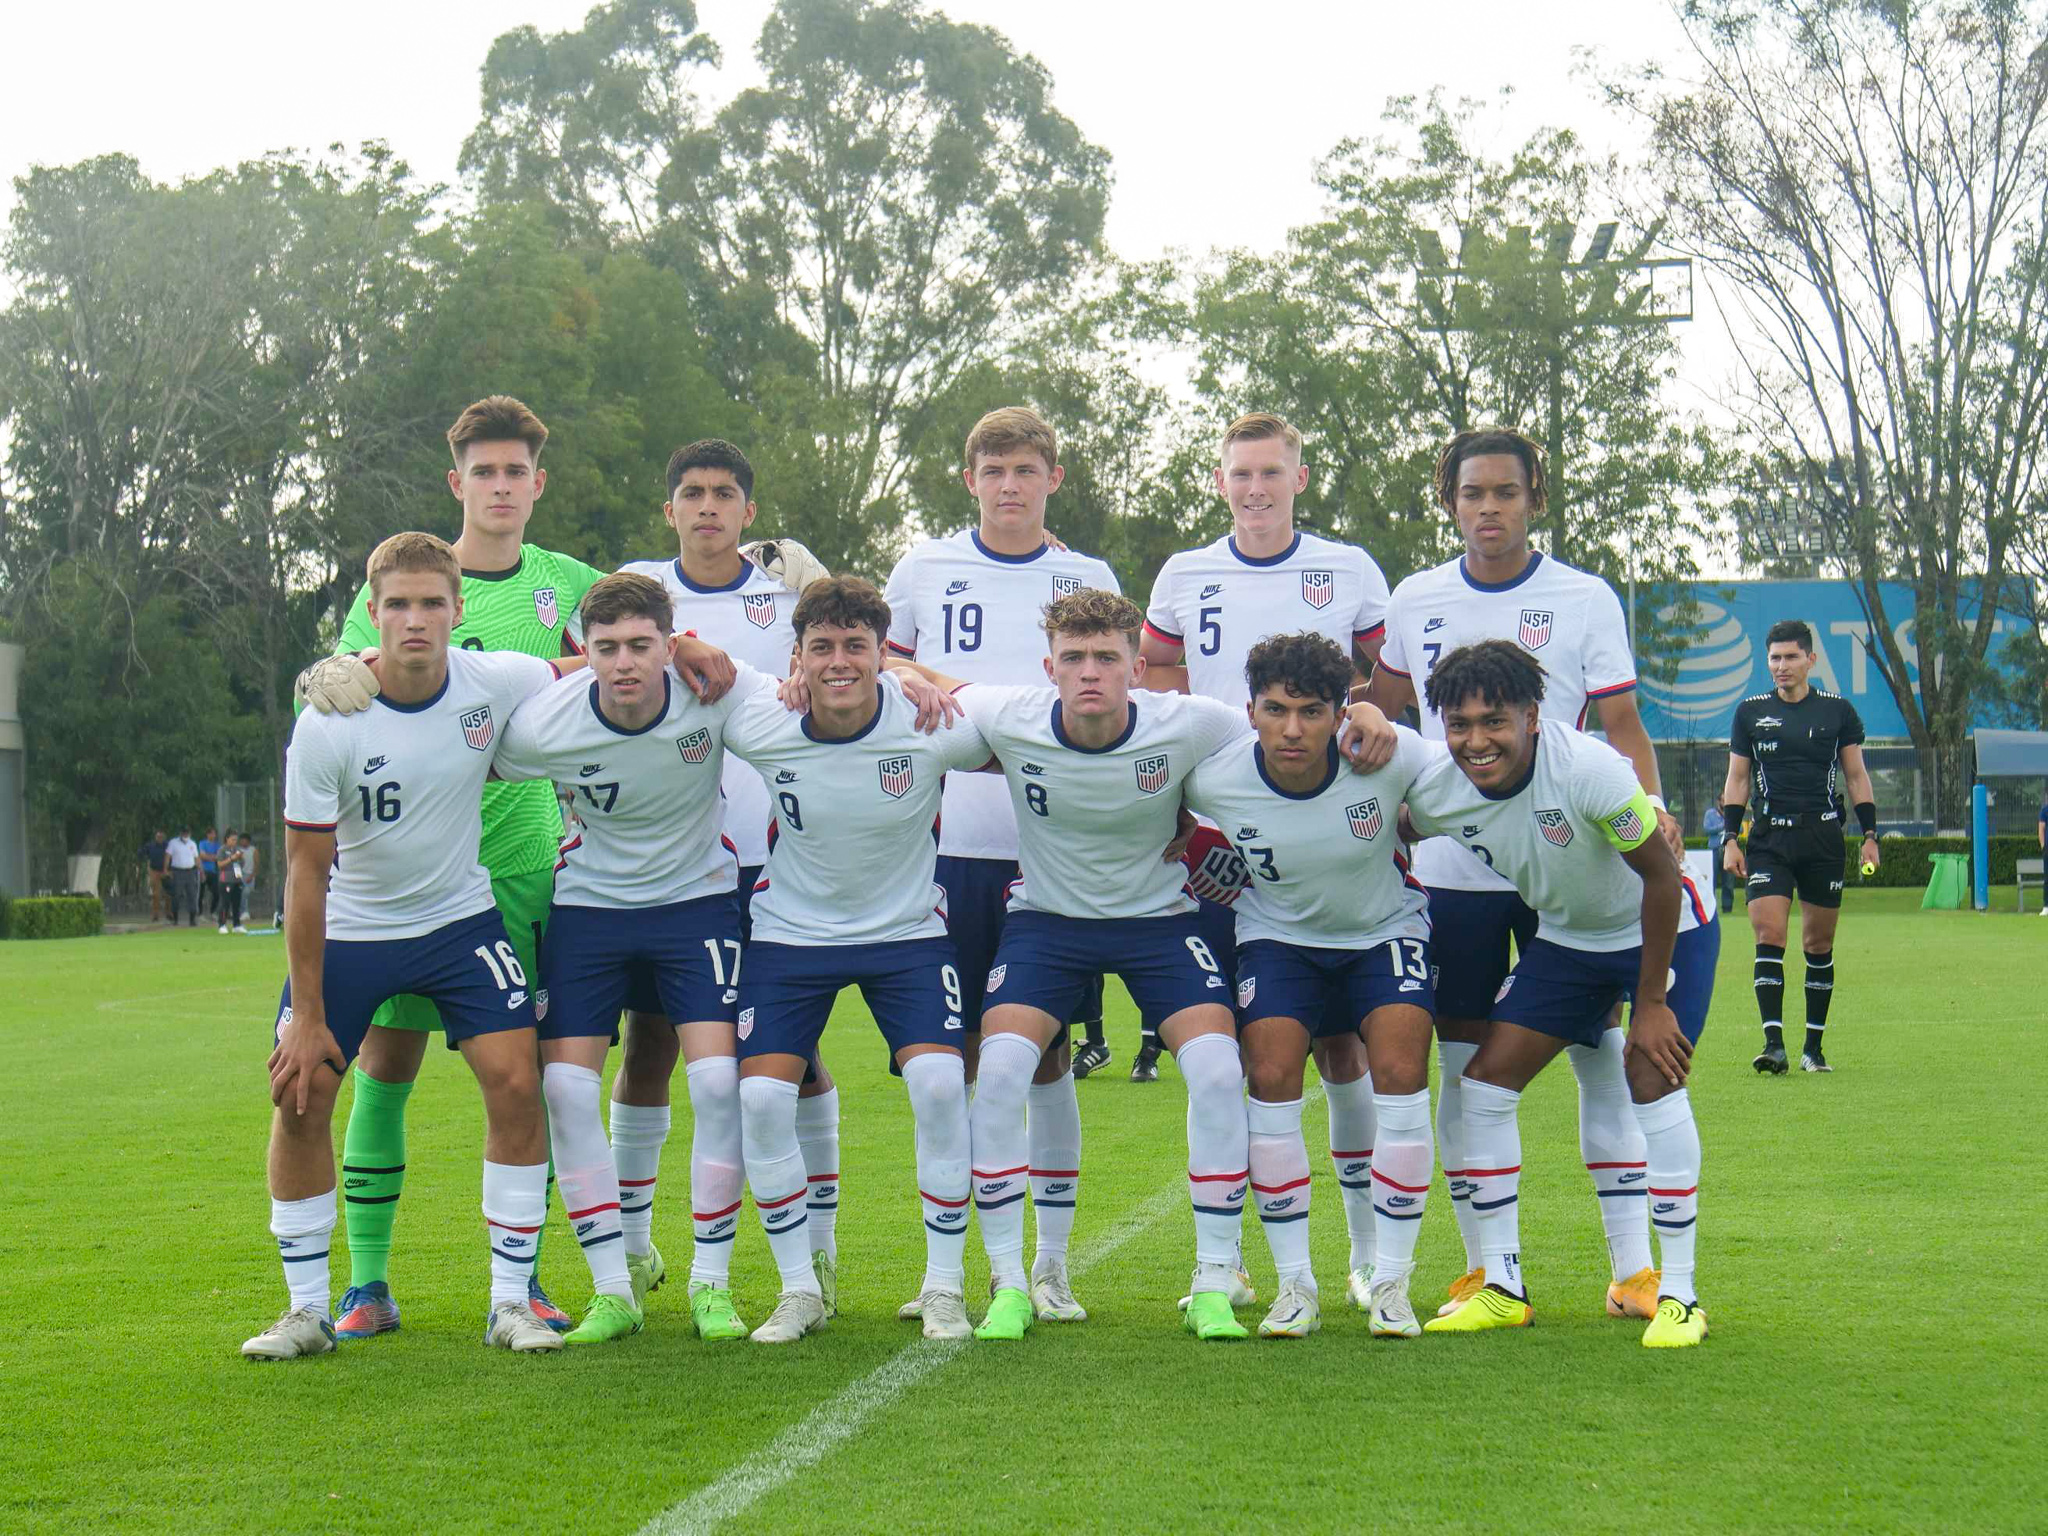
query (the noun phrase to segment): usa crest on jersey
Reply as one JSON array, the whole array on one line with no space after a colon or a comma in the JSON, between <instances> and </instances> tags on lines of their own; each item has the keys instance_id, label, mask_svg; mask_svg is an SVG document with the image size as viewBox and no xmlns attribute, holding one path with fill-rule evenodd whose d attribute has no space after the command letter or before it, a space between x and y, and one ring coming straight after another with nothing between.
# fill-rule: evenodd
<instances>
[{"instance_id":1,"label":"usa crest on jersey","mask_svg":"<svg viewBox=\"0 0 2048 1536\"><path fill-rule=\"evenodd\" d=\"M889 798L900 798L912 788L913 776L912 759L908 756L895 756L879 760L878 769L882 792Z\"/></svg>"},{"instance_id":2,"label":"usa crest on jersey","mask_svg":"<svg viewBox=\"0 0 2048 1536\"><path fill-rule=\"evenodd\" d=\"M1142 793L1149 795L1157 793L1165 787L1169 776L1168 757L1164 753L1136 760L1135 771L1137 786Z\"/></svg>"},{"instance_id":3,"label":"usa crest on jersey","mask_svg":"<svg viewBox=\"0 0 2048 1536\"><path fill-rule=\"evenodd\" d=\"M1052 579L1053 590L1056 598L1074 594L1082 589L1083 582L1077 577L1054 575Z\"/></svg>"},{"instance_id":4,"label":"usa crest on jersey","mask_svg":"<svg viewBox=\"0 0 2048 1536\"><path fill-rule=\"evenodd\" d=\"M1551 636L1554 612L1546 610L1522 609L1520 615L1517 642L1530 652L1546 646Z\"/></svg>"},{"instance_id":5,"label":"usa crest on jersey","mask_svg":"<svg viewBox=\"0 0 2048 1536\"><path fill-rule=\"evenodd\" d=\"M462 714L458 720L468 746L477 751L487 750L494 738L494 725L490 705L483 705Z\"/></svg>"},{"instance_id":6,"label":"usa crest on jersey","mask_svg":"<svg viewBox=\"0 0 2048 1536\"><path fill-rule=\"evenodd\" d=\"M1303 600L1313 609L1320 610L1329 605L1334 595L1334 574L1329 570L1302 571L1301 580Z\"/></svg>"},{"instance_id":7,"label":"usa crest on jersey","mask_svg":"<svg viewBox=\"0 0 2048 1536\"><path fill-rule=\"evenodd\" d=\"M1346 813L1351 833L1358 839L1369 840L1375 836L1383 825L1383 816L1379 800L1375 797L1364 802L1346 807Z\"/></svg>"},{"instance_id":8,"label":"usa crest on jersey","mask_svg":"<svg viewBox=\"0 0 2048 1536\"><path fill-rule=\"evenodd\" d=\"M1608 819L1608 825L1618 839L1630 842L1638 842L1644 837L1644 828L1640 818L1633 808L1625 808L1620 813Z\"/></svg>"},{"instance_id":9,"label":"usa crest on jersey","mask_svg":"<svg viewBox=\"0 0 2048 1536\"><path fill-rule=\"evenodd\" d=\"M710 754L712 743L708 729L701 729L677 741L680 757L687 763L702 764Z\"/></svg>"},{"instance_id":10,"label":"usa crest on jersey","mask_svg":"<svg viewBox=\"0 0 2048 1536\"><path fill-rule=\"evenodd\" d=\"M742 601L745 617L758 628L767 629L774 624L776 617L776 594L772 592L743 594Z\"/></svg>"},{"instance_id":11,"label":"usa crest on jersey","mask_svg":"<svg viewBox=\"0 0 2048 1536\"><path fill-rule=\"evenodd\" d=\"M559 618L557 592L554 586L534 589L532 596L537 618L544 627L551 629L556 627Z\"/></svg>"},{"instance_id":12,"label":"usa crest on jersey","mask_svg":"<svg viewBox=\"0 0 2048 1536\"><path fill-rule=\"evenodd\" d=\"M1552 844L1560 848L1569 846L1573 839L1573 829L1565 813L1558 809L1543 809L1535 812L1535 818L1544 838Z\"/></svg>"}]
</instances>

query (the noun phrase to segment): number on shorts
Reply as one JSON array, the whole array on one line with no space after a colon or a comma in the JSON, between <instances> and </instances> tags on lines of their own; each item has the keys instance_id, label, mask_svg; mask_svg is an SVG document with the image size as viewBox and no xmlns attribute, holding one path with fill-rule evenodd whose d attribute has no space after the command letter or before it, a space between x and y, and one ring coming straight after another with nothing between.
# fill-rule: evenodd
<instances>
[{"instance_id":1,"label":"number on shorts","mask_svg":"<svg viewBox=\"0 0 2048 1536\"><path fill-rule=\"evenodd\" d=\"M1025 786L1025 799L1030 810L1041 817L1049 817L1048 797L1045 786L1037 782L1027 782Z\"/></svg>"},{"instance_id":2,"label":"number on shorts","mask_svg":"<svg viewBox=\"0 0 2048 1536\"><path fill-rule=\"evenodd\" d=\"M1414 939L1396 939L1387 942L1386 948L1390 956L1393 974L1397 977L1418 980L1428 980L1428 968L1422 942Z\"/></svg>"},{"instance_id":3,"label":"number on shorts","mask_svg":"<svg viewBox=\"0 0 2048 1536\"><path fill-rule=\"evenodd\" d=\"M741 946L738 941L706 938L702 941L709 955L714 977L714 984L721 987L735 987L739 978L741 959ZM731 952L729 969L721 946Z\"/></svg>"},{"instance_id":4,"label":"number on shorts","mask_svg":"<svg viewBox=\"0 0 2048 1536\"><path fill-rule=\"evenodd\" d=\"M778 793L778 800L783 819L791 830L801 832L803 828L800 805L796 796L788 791Z\"/></svg>"},{"instance_id":5,"label":"number on shorts","mask_svg":"<svg viewBox=\"0 0 2048 1536\"><path fill-rule=\"evenodd\" d=\"M473 951L487 966L499 990L503 991L515 986L525 986L527 978L514 949L508 940L500 940L489 946L480 945Z\"/></svg>"},{"instance_id":6,"label":"number on shorts","mask_svg":"<svg viewBox=\"0 0 2048 1536\"><path fill-rule=\"evenodd\" d=\"M960 980L956 968L951 964L942 964L940 971L948 1013L958 1016L964 1013Z\"/></svg>"},{"instance_id":7,"label":"number on shorts","mask_svg":"<svg viewBox=\"0 0 2048 1536\"><path fill-rule=\"evenodd\" d=\"M1212 974L1220 974L1220 969L1211 950L1199 936L1190 936L1185 940L1186 946L1202 970Z\"/></svg>"}]
</instances>

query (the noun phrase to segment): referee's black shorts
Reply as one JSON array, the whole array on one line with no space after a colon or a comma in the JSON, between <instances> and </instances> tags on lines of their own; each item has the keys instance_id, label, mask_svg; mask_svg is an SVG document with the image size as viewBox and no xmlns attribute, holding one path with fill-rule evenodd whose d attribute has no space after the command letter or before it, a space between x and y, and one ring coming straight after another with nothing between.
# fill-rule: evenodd
<instances>
[{"instance_id":1,"label":"referee's black shorts","mask_svg":"<svg viewBox=\"0 0 2048 1536\"><path fill-rule=\"evenodd\" d=\"M1840 815L1830 812L1810 815L1759 817L1751 830L1745 850L1748 870L1746 900L1797 895L1802 904L1826 908L1840 908L1846 872L1846 844Z\"/></svg>"}]
</instances>

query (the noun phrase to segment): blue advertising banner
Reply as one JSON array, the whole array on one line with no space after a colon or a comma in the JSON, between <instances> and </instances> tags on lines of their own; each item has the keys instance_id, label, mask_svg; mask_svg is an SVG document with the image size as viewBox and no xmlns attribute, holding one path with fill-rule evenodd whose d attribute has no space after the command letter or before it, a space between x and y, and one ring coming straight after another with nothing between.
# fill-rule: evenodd
<instances>
[{"instance_id":1,"label":"blue advertising banner","mask_svg":"<svg viewBox=\"0 0 2048 1536\"><path fill-rule=\"evenodd\" d=\"M1703 629L1686 650L1670 683L1645 675L1639 685L1641 714L1652 739L1666 741L1726 739L1737 702L1772 687L1765 663L1765 637L1772 623L1797 618L1811 626L1817 647L1812 683L1852 701L1871 740L1906 739L1907 729L1894 699L1865 647L1871 630L1852 584L1839 580L1765 580L1689 583ZM1917 677L1913 591L1903 583L1883 583L1882 590L1887 615L1912 676ZM2024 632L2030 624L2019 610L1998 613L1990 652L1996 664L2009 637ZM1964 619L1976 617L1977 598L1966 596L1961 605ZM1660 621L1673 622L1679 604L1659 610ZM1988 717L1974 723L1992 727L2013 722Z\"/></svg>"}]
</instances>

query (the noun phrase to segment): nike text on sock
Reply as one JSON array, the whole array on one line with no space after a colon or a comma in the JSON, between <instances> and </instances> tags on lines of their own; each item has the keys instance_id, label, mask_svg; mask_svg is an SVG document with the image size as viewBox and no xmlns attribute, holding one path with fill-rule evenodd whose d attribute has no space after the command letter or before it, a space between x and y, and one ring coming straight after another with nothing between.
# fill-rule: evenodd
<instances>
[{"instance_id":1,"label":"nike text on sock","mask_svg":"<svg viewBox=\"0 0 2048 1536\"><path fill-rule=\"evenodd\" d=\"M809 1221L808 1241L812 1250L836 1259L836 1224L840 1195L839 1099L836 1086L822 1094L799 1099L795 1127L806 1175L806 1205Z\"/></svg>"},{"instance_id":2,"label":"nike text on sock","mask_svg":"<svg viewBox=\"0 0 2048 1536\"><path fill-rule=\"evenodd\" d=\"M1027 1289L1023 1255L1024 1202L1028 1193L1027 1093L1041 1054L1039 1047L1021 1035L1004 1032L984 1036L970 1116L974 1202L995 1288Z\"/></svg>"},{"instance_id":3,"label":"nike text on sock","mask_svg":"<svg viewBox=\"0 0 2048 1536\"><path fill-rule=\"evenodd\" d=\"M1308 1222L1311 1205L1311 1177L1302 1126L1303 1100L1271 1102L1253 1098L1247 1103L1249 1171L1252 1198L1272 1252L1277 1275L1282 1280L1310 1277L1312 1270Z\"/></svg>"},{"instance_id":4,"label":"nike text on sock","mask_svg":"<svg viewBox=\"0 0 2048 1536\"><path fill-rule=\"evenodd\" d=\"M642 1106L614 1101L610 1107L610 1139L621 1190L621 1221L626 1251L636 1254L646 1254L650 1249L652 1214L662 1150L671 1128L672 1112L668 1105Z\"/></svg>"},{"instance_id":5,"label":"nike text on sock","mask_svg":"<svg viewBox=\"0 0 2048 1536\"><path fill-rule=\"evenodd\" d=\"M1438 1145L1442 1167L1465 1254L1467 1271L1482 1265L1478 1223L1470 1204L1472 1185L1467 1175L1461 1087L1464 1071L1476 1053L1477 1045L1456 1041L1438 1041L1439 1095L1437 1114Z\"/></svg>"},{"instance_id":6,"label":"nike text on sock","mask_svg":"<svg viewBox=\"0 0 2048 1536\"><path fill-rule=\"evenodd\" d=\"M1784 946L1760 943L1755 946L1753 982L1762 1023L1767 1031L1782 1024L1784 991Z\"/></svg>"},{"instance_id":7,"label":"nike text on sock","mask_svg":"<svg viewBox=\"0 0 2048 1536\"><path fill-rule=\"evenodd\" d=\"M743 1159L757 1211L778 1271L782 1290L818 1293L818 1282L812 1267L804 1199L806 1188L803 1158L796 1139L797 1085L762 1075L741 1079Z\"/></svg>"},{"instance_id":8,"label":"nike text on sock","mask_svg":"<svg viewBox=\"0 0 2048 1536\"><path fill-rule=\"evenodd\" d=\"M566 1062L549 1062L543 1068L543 1091L565 1212L590 1268L595 1292L631 1298L621 1224L619 1183L601 1116L601 1079L596 1071Z\"/></svg>"},{"instance_id":9,"label":"nike text on sock","mask_svg":"<svg viewBox=\"0 0 2048 1536\"><path fill-rule=\"evenodd\" d=\"M914 1117L918 1188L926 1232L927 1262L922 1290L964 1291L964 1260L970 1180L970 1134L963 1060L957 1054L931 1051L906 1060L901 1070Z\"/></svg>"},{"instance_id":10,"label":"nike text on sock","mask_svg":"<svg viewBox=\"0 0 2048 1536\"><path fill-rule=\"evenodd\" d=\"M1647 1168L1644 1141L1631 1100L1623 1057L1623 1031L1609 1028L1597 1048L1569 1045L1568 1052L1578 1086L1581 1155L1594 1187L1610 1259L1611 1278L1622 1281L1652 1265L1646 1206L1643 1196Z\"/></svg>"},{"instance_id":11,"label":"nike text on sock","mask_svg":"<svg viewBox=\"0 0 2048 1536\"><path fill-rule=\"evenodd\" d=\"M344 1137L341 1181L352 1284L387 1282L393 1228L406 1173L406 1107L413 1083L388 1083L370 1077L358 1066L350 1071L354 1092Z\"/></svg>"},{"instance_id":12,"label":"nike text on sock","mask_svg":"<svg viewBox=\"0 0 2048 1536\"><path fill-rule=\"evenodd\" d=\"M1064 1264L1076 1213L1081 1152L1081 1127L1077 1091L1070 1071L1051 1084L1033 1084L1027 1091L1027 1134L1029 1178L1036 1231L1034 1270Z\"/></svg>"},{"instance_id":13,"label":"nike text on sock","mask_svg":"<svg viewBox=\"0 0 2048 1536\"><path fill-rule=\"evenodd\" d=\"M1249 1176L1248 1131L1240 1050L1235 1039L1225 1034L1198 1035L1180 1047L1175 1058L1188 1091L1187 1128L1191 1203L1194 1211L1197 1263L1235 1266L1238 1261L1243 1206Z\"/></svg>"},{"instance_id":14,"label":"nike text on sock","mask_svg":"<svg viewBox=\"0 0 2048 1536\"><path fill-rule=\"evenodd\" d=\"M1650 1220L1657 1237L1661 1261L1660 1293L1691 1304L1696 1301L1695 1267L1701 1151L1697 1127L1686 1090L1677 1090L1651 1103L1636 1106L1647 1145L1649 1162L1648 1192Z\"/></svg>"},{"instance_id":15,"label":"nike text on sock","mask_svg":"<svg viewBox=\"0 0 2048 1536\"><path fill-rule=\"evenodd\" d=\"M736 1058L719 1055L688 1063L686 1075L693 1116L690 1193L694 1244L690 1280L724 1289L728 1282L744 1181L739 1082Z\"/></svg>"},{"instance_id":16,"label":"nike text on sock","mask_svg":"<svg viewBox=\"0 0 2048 1536\"><path fill-rule=\"evenodd\" d=\"M483 1161L482 1202L490 1254L491 1306L527 1301L529 1284L534 1274L539 1232L545 1217L549 1166L546 1162L530 1165L507 1165Z\"/></svg>"},{"instance_id":17,"label":"nike text on sock","mask_svg":"<svg viewBox=\"0 0 2048 1536\"><path fill-rule=\"evenodd\" d=\"M1375 1258L1377 1224L1374 1218L1371 1173L1377 1132L1372 1082L1369 1074L1348 1084L1326 1080L1325 1091L1329 1125L1329 1149L1338 1184L1350 1246L1350 1268L1371 1271Z\"/></svg>"},{"instance_id":18,"label":"nike text on sock","mask_svg":"<svg viewBox=\"0 0 2048 1536\"><path fill-rule=\"evenodd\" d=\"M1521 1161L1518 1121L1519 1093L1466 1077L1461 1084L1467 1160L1466 1176L1473 1186L1471 1204L1480 1226L1481 1247L1488 1280L1519 1296L1524 1293L1519 1256L1518 1192Z\"/></svg>"},{"instance_id":19,"label":"nike text on sock","mask_svg":"<svg viewBox=\"0 0 2048 1536\"><path fill-rule=\"evenodd\" d=\"M332 1233L337 1221L337 1191L331 1188L317 1195L297 1200L272 1199L270 1228L278 1249L291 1306L311 1308L323 1316L331 1315L330 1253Z\"/></svg>"},{"instance_id":20,"label":"nike text on sock","mask_svg":"<svg viewBox=\"0 0 2048 1536\"><path fill-rule=\"evenodd\" d=\"M1410 1273L1432 1174L1433 1151L1430 1140L1429 1097L1426 1089L1407 1095L1375 1095L1377 1149L1372 1170L1373 1217L1378 1229L1374 1273L1375 1278L1396 1277Z\"/></svg>"}]
</instances>

